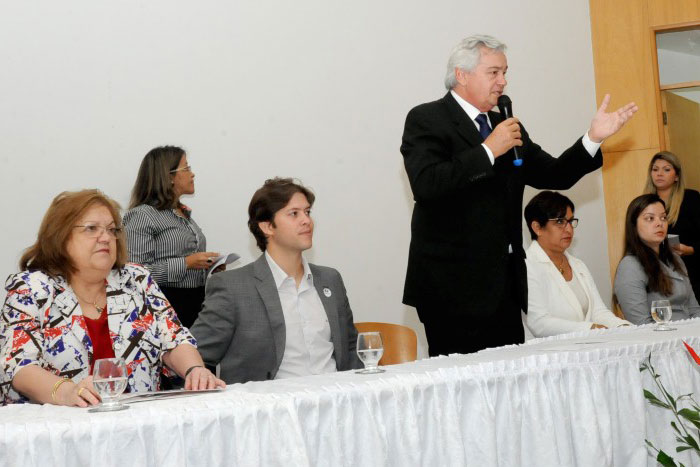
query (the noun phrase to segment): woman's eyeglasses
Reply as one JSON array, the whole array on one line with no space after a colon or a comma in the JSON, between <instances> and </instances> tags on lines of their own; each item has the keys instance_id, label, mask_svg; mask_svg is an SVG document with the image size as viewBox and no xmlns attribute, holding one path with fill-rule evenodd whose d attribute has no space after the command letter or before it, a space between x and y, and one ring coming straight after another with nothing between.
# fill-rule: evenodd
<instances>
[{"instance_id":1,"label":"woman's eyeglasses","mask_svg":"<svg viewBox=\"0 0 700 467\"><path fill-rule=\"evenodd\" d=\"M109 227L96 224L87 224L83 225L77 225L73 227L78 228L82 228L81 232L90 238L96 238L102 235L102 233L106 231L110 237L117 238L121 234L123 230L121 227L117 227L113 226Z\"/></svg>"},{"instance_id":2,"label":"woman's eyeglasses","mask_svg":"<svg viewBox=\"0 0 700 467\"><path fill-rule=\"evenodd\" d=\"M192 172L192 167L189 165L187 165L187 166L171 170L170 172L171 174L174 173L182 171L185 172Z\"/></svg>"},{"instance_id":3,"label":"woman's eyeglasses","mask_svg":"<svg viewBox=\"0 0 700 467\"><path fill-rule=\"evenodd\" d=\"M571 224L572 228L576 228L580 219L573 217L569 219L562 217L558 217L560 218L552 218L547 220L554 222L556 226L561 228L565 228L567 224Z\"/></svg>"}]
</instances>

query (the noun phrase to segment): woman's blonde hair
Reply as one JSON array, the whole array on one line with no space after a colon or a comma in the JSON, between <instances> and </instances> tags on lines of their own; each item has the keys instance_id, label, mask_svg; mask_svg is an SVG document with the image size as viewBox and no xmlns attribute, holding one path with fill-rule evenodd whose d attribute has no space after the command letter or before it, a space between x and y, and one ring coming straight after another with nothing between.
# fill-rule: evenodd
<instances>
[{"instance_id":1,"label":"woman's blonde hair","mask_svg":"<svg viewBox=\"0 0 700 467\"><path fill-rule=\"evenodd\" d=\"M87 189L82 191L72 192L62 192L54 198L43 219L38 233L36 242L24 252L19 262L20 270L39 270L53 276L62 276L68 280L77 270L66 250L66 246L74 230L75 224L87 210L96 205L104 206L109 210L116 226L121 227L120 205L97 189ZM116 237L116 259L113 269L122 267L127 260L127 255L125 237L123 231Z\"/></svg>"},{"instance_id":2,"label":"woman's blonde hair","mask_svg":"<svg viewBox=\"0 0 700 467\"><path fill-rule=\"evenodd\" d=\"M657 190L652 179L651 173L654 163L658 160L664 160L672 165L676 173L678 179L671 191L670 197L666 203L667 211L667 217L669 225L674 225L678 218L685 191L685 182L680 161L676 155L667 151L660 151L653 156L649 164L644 192L646 194L657 194Z\"/></svg>"}]
</instances>

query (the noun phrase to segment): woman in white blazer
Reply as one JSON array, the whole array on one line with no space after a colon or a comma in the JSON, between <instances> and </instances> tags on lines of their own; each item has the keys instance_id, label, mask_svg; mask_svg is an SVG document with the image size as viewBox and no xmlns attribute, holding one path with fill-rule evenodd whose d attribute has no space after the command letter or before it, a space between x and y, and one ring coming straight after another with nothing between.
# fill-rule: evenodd
<instances>
[{"instance_id":1,"label":"woman in white blazer","mask_svg":"<svg viewBox=\"0 0 700 467\"><path fill-rule=\"evenodd\" d=\"M543 191L534 197L525 208L525 219L533 241L526 253L526 260L528 284L528 311L526 321L527 326L535 338L598 328L608 328L631 324L617 317L605 306L596 287L591 273L583 262L566 252L572 241L578 220L574 216L574 206L571 200L565 196L551 191Z\"/></svg>"}]
</instances>

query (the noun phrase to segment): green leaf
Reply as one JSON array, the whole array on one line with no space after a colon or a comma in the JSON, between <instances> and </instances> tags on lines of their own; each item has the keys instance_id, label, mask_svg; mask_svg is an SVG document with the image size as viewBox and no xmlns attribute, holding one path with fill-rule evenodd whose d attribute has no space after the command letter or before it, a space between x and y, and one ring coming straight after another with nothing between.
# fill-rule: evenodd
<instances>
[{"instance_id":1,"label":"green leaf","mask_svg":"<svg viewBox=\"0 0 700 467\"><path fill-rule=\"evenodd\" d=\"M683 436L683 435L677 426L675 422L671 421L673 422L670 423L671 425L679 436ZM682 442L681 440L680 442ZM677 439L678 441L678 438Z\"/></svg>"},{"instance_id":2,"label":"green leaf","mask_svg":"<svg viewBox=\"0 0 700 467\"><path fill-rule=\"evenodd\" d=\"M671 407L667 404L659 399L652 393L649 391L645 389L644 391L644 395L647 400L652 404L663 408L670 409Z\"/></svg>"},{"instance_id":3,"label":"green leaf","mask_svg":"<svg viewBox=\"0 0 700 467\"><path fill-rule=\"evenodd\" d=\"M657 461L661 464L666 467L678 467L674 461L672 457L668 456L665 452L661 450L658 454L656 458Z\"/></svg>"},{"instance_id":4,"label":"green leaf","mask_svg":"<svg viewBox=\"0 0 700 467\"><path fill-rule=\"evenodd\" d=\"M677 411L677 405L675 400L668 392L662 384L660 384L660 386L667 399L669 400L675 412L676 409Z\"/></svg>"},{"instance_id":5,"label":"green leaf","mask_svg":"<svg viewBox=\"0 0 700 467\"><path fill-rule=\"evenodd\" d=\"M681 452L692 449L692 447L688 446L680 446L676 448L676 452Z\"/></svg>"},{"instance_id":6,"label":"green leaf","mask_svg":"<svg viewBox=\"0 0 700 467\"><path fill-rule=\"evenodd\" d=\"M684 408L679 411L678 414L688 420L693 421L700 421L700 412Z\"/></svg>"},{"instance_id":7,"label":"green leaf","mask_svg":"<svg viewBox=\"0 0 700 467\"><path fill-rule=\"evenodd\" d=\"M689 435L685 437L684 438L685 442L690 446L691 446L696 450L700 450L700 446L699 446L697 441L691 436L693 435Z\"/></svg>"}]
</instances>

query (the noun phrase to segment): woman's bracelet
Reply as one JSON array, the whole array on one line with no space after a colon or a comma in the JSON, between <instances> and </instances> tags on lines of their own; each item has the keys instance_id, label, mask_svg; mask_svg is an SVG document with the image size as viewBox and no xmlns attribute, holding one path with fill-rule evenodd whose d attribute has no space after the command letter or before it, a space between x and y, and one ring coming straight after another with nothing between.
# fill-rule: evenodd
<instances>
[{"instance_id":1,"label":"woman's bracelet","mask_svg":"<svg viewBox=\"0 0 700 467\"><path fill-rule=\"evenodd\" d=\"M200 365L194 365L186 370L185 375L185 379L190 373L190 372L196 368L204 368L204 366Z\"/></svg>"},{"instance_id":2,"label":"woman's bracelet","mask_svg":"<svg viewBox=\"0 0 700 467\"><path fill-rule=\"evenodd\" d=\"M72 382L71 378L64 377L56 381L56 382L53 386L51 394L51 398L54 403L58 403L57 402L55 397L58 390L61 385L66 382Z\"/></svg>"}]
</instances>

